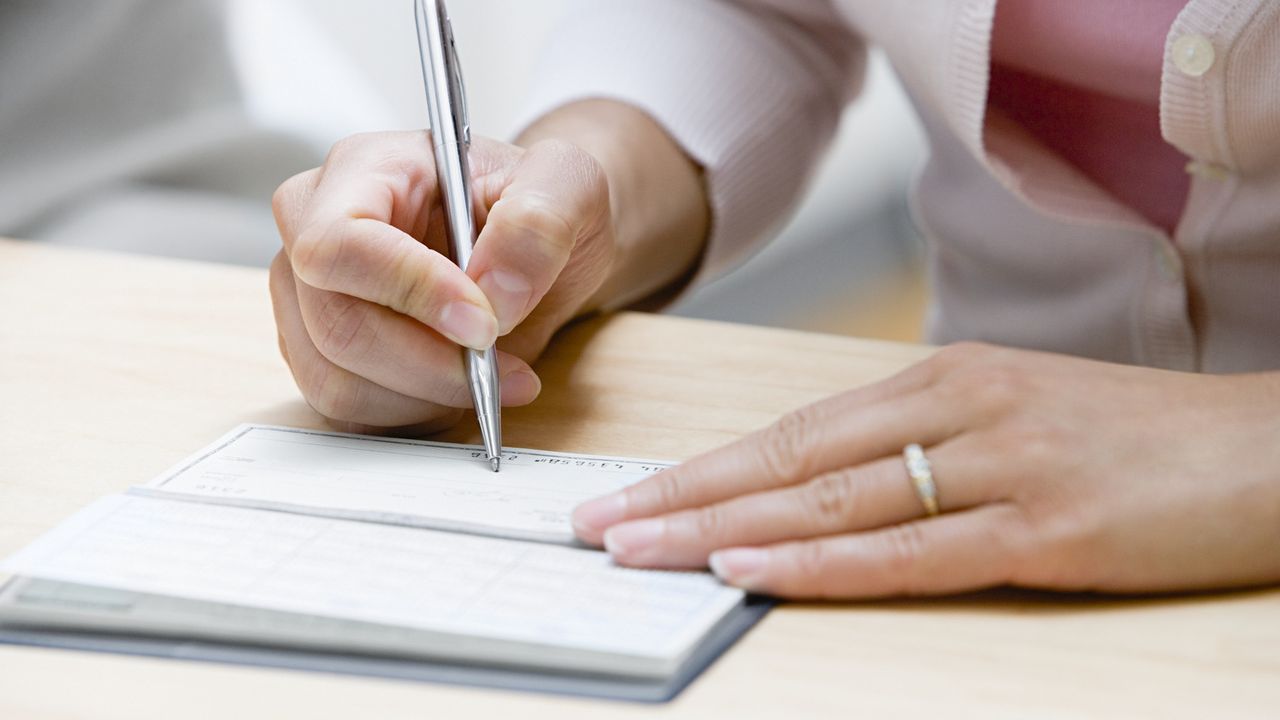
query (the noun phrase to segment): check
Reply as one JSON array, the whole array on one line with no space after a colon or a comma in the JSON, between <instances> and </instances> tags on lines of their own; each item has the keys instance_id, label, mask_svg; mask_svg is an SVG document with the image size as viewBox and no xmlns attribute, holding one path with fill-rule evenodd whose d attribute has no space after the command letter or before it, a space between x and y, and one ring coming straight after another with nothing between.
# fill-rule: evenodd
<instances>
[{"instance_id":1,"label":"check","mask_svg":"<svg viewBox=\"0 0 1280 720\"><path fill-rule=\"evenodd\" d=\"M243 425L146 485L133 489L134 494L341 518L565 544L574 544L569 517L576 504L640 480L670 465L662 462L506 448L500 473L491 472L483 448L405 439L383 438L259 425Z\"/></svg>"}]
</instances>

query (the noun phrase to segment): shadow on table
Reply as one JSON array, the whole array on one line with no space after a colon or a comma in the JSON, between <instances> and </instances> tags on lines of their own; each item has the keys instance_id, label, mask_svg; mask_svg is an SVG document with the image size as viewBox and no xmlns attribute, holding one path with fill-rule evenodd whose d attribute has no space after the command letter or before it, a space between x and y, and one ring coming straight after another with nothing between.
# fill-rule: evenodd
<instances>
[{"instance_id":1,"label":"shadow on table","mask_svg":"<svg viewBox=\"0 0 1280 720\"><path fill-rule=\"evenodd\" d=\"M536 368L543 383L542 393L531 406L503 409L503 444L514 447L528 447L558 451L582 451L593 420L599 415L597 394L582 387L576 372L580 360L608 318L598 317L573 323L558 334ZM296 400L261 408L248 413L246 422L334 431L346 431L329 423L306 403L299 394ZM389 430L390 435L478 445L482 441L474 415L469 409L458 422L448 429L427 433L414 429Z\"/></svg>"},{"instance_id":2,"label":"shadow on table","mask_svg":"<svg viewBox=\"0 0 1280 720\"><path fill-rule=\"evenodd\" d=\"M821 602L785 603L782 607L817 612L842 612L859 607L906 612L936 613L940 611L995 615L1063 615L1082 612L1093 614L1110 611L1123 612L1201 604L1208 600L1242 600L1274 592L1274 588L1251 588L1222 591L1207 591L1153 594L1109 594L1090 592L1058 592L1012 588L997 588L983 591L936 598L912 598L859 602Z\"/></svg>"}]
</instances>

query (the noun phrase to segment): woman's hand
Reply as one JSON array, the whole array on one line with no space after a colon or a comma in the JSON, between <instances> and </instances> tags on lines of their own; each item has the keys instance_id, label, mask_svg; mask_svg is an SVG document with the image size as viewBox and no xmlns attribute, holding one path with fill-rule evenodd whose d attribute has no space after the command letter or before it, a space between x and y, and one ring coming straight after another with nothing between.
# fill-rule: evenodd
<instances>
[{"instance_id":1,"label":"woman's hand","mask_svg":"<svg viewBox=\"0 0 1280 720\"><path fill-rule=\"evenodd\" d=\"M530 366L562 324L603 304L634 301L683 275L698 256L708 220L700 172L658 125L636 108L609 101L589 101L563 107L534 124L515 145L477 138L470 153L479 236L466 274L448 259L431 142L425 131L358 135L335 144L323 166L287 180L275 194L274 209L284 247L271 267L271 291L282 352L304 396L315 409L343 429L364 432L388 429L417 434L452 424L471 402L460 346L484 350L497 341L502 404L525 405L537 396L541 383Z\"/></svg>"},{"instance_id":2,"label":"woman's hand","mask_svg":"<svg viewBox=\"0 0 1280 720\"><path fill-rule=\"evenodd\" d=\"M1195 375L1100 363L1062 356L974 345L952 346L889 380L805 407L758 433L578 508L573 520L582 540L605 546L619 563L636 566L710 567L726 582L756 591L792 597L845 598L952 593L1004 584L1038 588L1138 592L1230 587L1280 581L1280 375ZM925 446L943 513L929 519L905 468L901 449L912 442Z\"/></svg>"},{"instance_id":3,"label":"woman's hand","mask_svg":"<svg viewBox=\"0 0 1280 720\"><path fill-rule=\"evenodd\" d=\"M609 269L613 244L608 184L592 157L563 142L547 141L526 149L480 138L471 151L478 220L484 224L466 274L448 258L430 137L424 131L353 136L334 146L323 167L300 174L281 185L274 198L274 208L284 247L271 268L271 290L283 353L304 395L318 412L348 428L423 427L452 422L471 401L459 345L483 350L505 335L498 354L502 404L526 404L537 396L541 384L528 363L541 352L553 332L577 313L601 285Z\"/></svg>"}]
</instances>

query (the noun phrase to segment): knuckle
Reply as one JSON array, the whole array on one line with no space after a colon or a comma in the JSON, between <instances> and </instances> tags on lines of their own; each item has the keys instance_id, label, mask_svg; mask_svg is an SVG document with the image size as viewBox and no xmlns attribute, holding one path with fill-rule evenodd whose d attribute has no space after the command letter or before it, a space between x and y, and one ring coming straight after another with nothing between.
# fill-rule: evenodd
<instances>
[{"instance_id":1,"label":"knuckle","mask_svg":"<svg viewBox=\"0 0 1280 720\"><path fill-rule=\"evenodd\" d=\"M585 187L590 191L590 197L595 207L605 209L609 208L610 200L610 186L607 175L602 165L597 161L595 157L583 151L579 151L585 182Z\"/></svg>"},{"instance_id":2,"label":"knuckle","mask_svg":"<svg viewBox=\"0 0 1280 720\"><path fill-rule=\"evenodd\" d=\"M376 137L377 133L364 132L346 136L333 143L325 158L325 165L339 164L346 158L361 151Z\"/></svg>"},{"instance_id":3,"label":"knuckle","mask_svg":"<svg viewBox=\"0 0 1280 720\"><path fill-rule=\"evenodd\" d=\"M469 408L473 406L473 400L470 387L462 380L456 381L445 381L440 392L441 404L451 408Z\"/></svg>"},{"instance_id":4,"label":"knuckle","mask_svg":"<svg viewBox=\"0 0 1280 720\"><path fill-rule=\"evenodd\" d=\"M1065 561L1079 539L1073 532L1062 533L1034 517L1022 506L1010 503L996 521L987 526L987 546L998 550L990 555L994 561L1000 561L998 581L1005 584L1015 583L1023 585L1049 587L1066 587L1063 583L1066 578L1077 573Z\"/></svg>"},{"instance_id":5,"label":"knuckle","mask_svg":"<svg viewBox=\"0 0 1280 720\"><path fill-rule=\"evenodd\" d=\"M286 216L292 202L298 195L301 188L305 185L313 170L309 170L297 174L287 179L276 188L272 195L272 207L275 218L279 221Z\"/></svg>"},{"instance_id":6,"label":"knuckle","mask_svg":"<svg viewBox=\"0 0 1280 720\"><path fill-rule=\"evenodd\" d=\"M290 358L285 337L282 333L277 333L277 344L279 352L287 367L292 371L293 369L293 364Z\"/></svg>"},{"instance_id":7,"label":"knuckle","mask_svg":"<svg viewBox=\"0 0 1280 720\"><path fill-rule=\"evenodd\" d=\"M722 537L727 529L727 520L723 508L717 505L710 505L694 512L693 521L693 529L698 537L704 539L712 539Z\"/></svg>"},{"instance_id":8,"label":"knuckle","mask_svg":"<svg viewBox=\"0 0 1280 720\"><path fill-rule=\"evenodd\" d=\"M420 393L412 393L413 396L453 409L472 406L471 388L467 383L465 370L462 364L462 357L458 356L457 365L452 368L445 366L433 366L429 375L425 379L425 385Z\"/></svg>"},{"instance_id":9,"label":"knuckle","mask_svg":"<svg viewBox=\"0 0 1280 720\"><path fill-rule=\"evenodd\" d=\"M688 484L679 472L672 472L665 475L655 478L650 488L660 508L673 509L685 506L688 495Z\"/></svg>"},{"instance_id":10,"label":"knuckle","mask_svg":"<svg viewBox=\"0 0 1280 720\"><path fill-rule=\"evenodd\" d=\"M827 566L829 559L829 554L825 544L818 541L801 543L795 546L795 550L792 554L792 573L796 578L799 584L821 587L827 574Z\"/></svg>"},{"instance_id":11,"label":"knuckle","mask_svg":"<svg viewBox=\"0 0 1280 720\"><path fill-rule=\"evenodd\" d=\"M807 449L814 426L811 412L807 407L785 415L767 430L761 442L755 445L758 449L759 457L766 471L774 478L785 483L794 483L804 476Z\"/></svg>"},{"instance_id":12,"label":"knuckle","mask_svg":"<svg viewBox=\"0 0 1280 720\"><path fill-rule=\"evenodd\" d=\"M1014 406L1024 397L1029 389L1024 375L1019 368L1001 363L989 363L973 371L973 376L969 382L975 397L992 409L1004 409Z\"/></svg>"},{"instance_id":13,"label":"knuckle","mask_svg":"<svg viewBox=\"0 0 1280 720\"><path fill-rule=\"evenodd\" d=\"M296 275L310 286L322 288L327 287L338 266L343 250L343 241L340 235L336 237L332 227L311 225L301 231L297 237L290 254L290 259Z\"/></svg>"},{"instance_id":14,"label":"knuckle","mask_svg":"<svg viewBox=\"0 0 1280 720\"><path fill-rule=\"evenodd\" d=\"M549 256L566 256L572 251L577 239L577 224L563 214L552 198L539 194L524 194L502 200L501 224L517 232L535 237Z\"/></svg>"},{"instance_id":15,"label":"knuckle","mask_svg":"<svg viewBox=\"0 0 1280 720\"><path fill-rule=\"evenodd\" d=\"M309 386L309 392L303 390L312 408L325 417L336 421L356 421L364 402L364 385L330 368L321 368L316 370Z\"/></svg>"},{"instance_id":16,"label":"knuckle","mask_svg":"<svg viewBox=\"0 0 1280 720\"><path fill-rule=\"evenodd\" d=\"M1063 459L1072 457L1071 448L1081 446L1069 437L1069 430L1059 423L1046 417L1023 413L998 428L999 446L997 451L1008 457L1021 458L1020 465L1024 467L1047 467L1051 464L1060 465Z\"/></svg>"},{"instance_id":17,"label":"knuckle","mask_svg":"<svg viewBox=\"0 0 1280 720\"><path fill-rule=\"evenodd\" d=\"M603 167L593 155L574 144L563 140L554 139L546 142L548 151L557 157L559 164L575 175L582 187L587 189L591 200L608 202L608 179Z\"/></svg>"},{"instance_id":18,"label":"knuckle","mask_svg":"<svg viewBox=\"0 0 1280 720\"><path fill-rule=\"evenodd\" d=\"M371 347L376 334L375 317L358 299L338 293L329 293L321 302L317 311L319 330L315 338L316 345L321 354L333 362L341 364L367 352Z\"/></svg>"},{"instance_id":19,"label":"knuckle","mask_svg":"<svg viewBox=\"0 0 1280 720\"><path fill-rule=\"evenodd\" d=\"M856 497L858 493L856 484L846 471L821 475L807 484L805 493L812 515L833 524L837 524L848 520L854 515L859 504Z\"/></svg>"},{"instance_id":20,"label":"knuckle","mask_svg":"<svg viewBox=\"0 0 1280 720\"><path fill-rule=\"evenodd\" d=\"M289 289L288 284L289 277L293 272L288 258L281 250L272 260L268 273L268 290L274 304L278 307L281 303L282 298Z\"/></svg>"},{"instance_id":21,"label":"knuckle","mask_svg":"<svg viewBox=\"0 0 1280 720\"><path fill-rule=\"evenodd\" d=\"M600 169L600 165L592 155L573 142L558 138L551 138L537 142L530 149L533 153L550 158L556 166L571 172L593 172Z\"/></svg>"},{"instance_id":22,"label":"knuckle","mask_svg":"<svg viewBox=\"0 0 1280 720\"><path fill-rule=\"evenodd\" d=\"M456 369L441 367L434 368L430 376L426 378L427 386L424 393L421 397L434 403L449 408L470 408L474 404L460 358Z\"/></svg>"},{"instance_id":23,"label":"knuckle","mask_svg":"<svg viewBox=\"0 0 1280 720\"><path fill-rule=\"evenodd\" d=\"M294 176L280 185L273 191L271 199L271 205L274 217L279 224L285 216L286 207L294 194L293 188L291 186L297 176Z\"/></svg>"},{"instance_id":24,"label":"knuckle","mask_svg":"<svg viewBox=\"0 0 1280 720\"><path fill-rule=\"evenodd\" d=\"M325 168L340 168L358 165L362 172L379 176L419 180L435 167L429 150L432 146L429 131L377 131L358 133L340 139L331 146L324 163Z\"/></svg>"},{"instance_id":25,"label":"knuckle","mask_svg":"<svg viewBox=\"0 0 1280 720\"><path fill-rule=\"evenodd\" d=\"M917 576L917 570L925 548L925 540L921 523L908 523L892 527L885 531L884 537L885 546L886 572L892 576L907 579L908 582Z\"/></svg>"},{"instance_id":26,"label":"knuckle","mask_svg":"<svg viewBox=\"0 0 1280 720\"><path fill-rule=\"evenodd\" d=\"M996 550L990 554L992 561L998 563L997 583L1008 584L1018 579L1030 565L1029 560L1038 555L1038 543L1025 514L1015 506L1009 506L999 519L989 525L987 546Z\"/></svg>"},{"instance_id":27,"label":"knuckle","mask_svg":"<svg viewBox=\"0 0 1280 720\"><path fill-rule=\"evenodd\" d=\"M964 360L983 360L998 351L997 347L988 343L977 341L962 341L953 344L944 349L956 354L959 359Z\"/></svg>"},{"instance_id":28,"label":"knuckle","mask_svg":"<svg viewBox=\"0 0 1280 720\"><path fill-rule=\"evenodd\" d=\"M428 309L435 305L434 291L436 284L428 274L420 272L414 272L401 275L392 308L421 321L427 319L429 314Z\"/></svg>"},{"instance_id":29,"label":"knuckle","mask_svg":"<svg viewBox=\"0 0 1280 720\"><path fill-rule=\"evenodd\" d=\"M388 187L406 190L412 185L420 185L434 168L434 162L423 152L394 145L379 148L376 153L371 153L366 160L368 173L383 180Z\"/></svg>"},{"instance_id":30,"label":"knuckle","mask_svg":"<svg viewBox=\"0 0 1280 720\"><path fill-rule=\"evenodd\" d=\"M929 362L943 371L951 371L985 361L993 352L995 348L989 344L972 341L962 341L945 346L929 358Z\"/></svg>"},{"instance_id":31,"label":"knuckle","mask_svg":"<svg viewBox=\"0 0 1280 720\"><path fill-rule=\"evenodd\" d=\"M1005 361L993 354L989 354L980 362L972 363L952 371L943 383L940 389L953 400L961 400L967 404L974 404L989 411L1002 412L1017 406L1032 389L1032 379L1019 365Z\"/></svg>"}]
</instances>

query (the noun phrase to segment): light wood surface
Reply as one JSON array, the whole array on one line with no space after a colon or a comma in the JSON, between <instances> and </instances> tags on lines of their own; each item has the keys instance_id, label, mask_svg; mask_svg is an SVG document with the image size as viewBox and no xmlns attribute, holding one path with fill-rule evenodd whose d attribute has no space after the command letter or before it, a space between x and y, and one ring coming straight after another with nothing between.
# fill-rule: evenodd
<instances>
[{"instance_id":1,"label":"light wood surface","mask_svg":"<svg viewBox=\"0 0 1280 720\"><path fill-rule=\"evenodd\" d=\"M87 718L346 718L791 717L1275 717L1280 710L1280 591L1158 599L1102 599L999 591L954 599L841 605L788 605L776 610L673 704L654 707L327 675L0 646L0 718L7 720ZM95 498L146 480L242 421L318 426L322 423L301 400L277 354L264 272L255 270L95 253L0 241L0 555L12 552ZM510 445L679 459L739 436L810 400L886 376L928 353L919 347L624 313L571 328L539 367L545 381L544 395L533 407L506 413L504 432ZM454 439L475 440L469 427L460 427Z\"/></svg>"}]
</instances>

